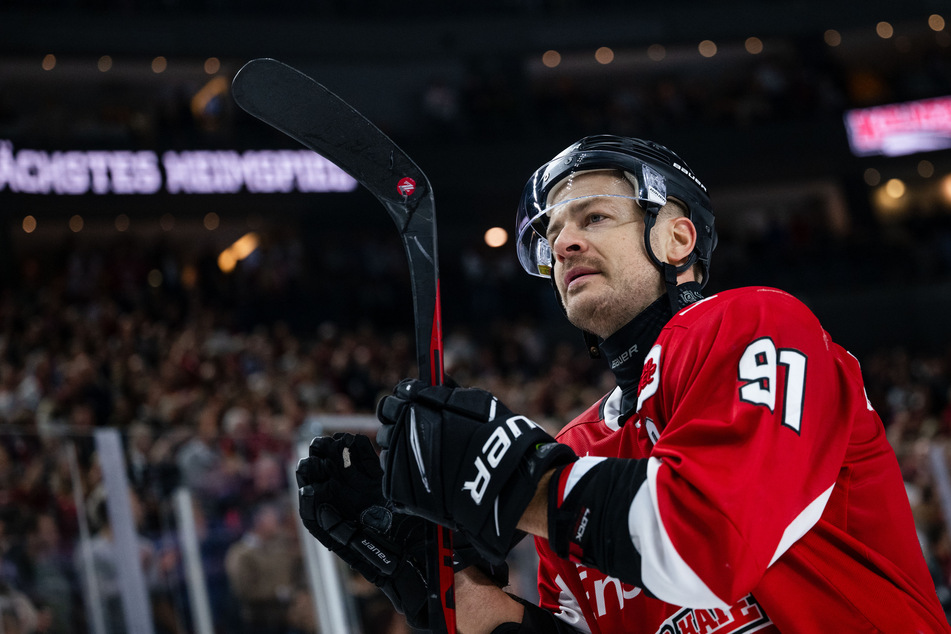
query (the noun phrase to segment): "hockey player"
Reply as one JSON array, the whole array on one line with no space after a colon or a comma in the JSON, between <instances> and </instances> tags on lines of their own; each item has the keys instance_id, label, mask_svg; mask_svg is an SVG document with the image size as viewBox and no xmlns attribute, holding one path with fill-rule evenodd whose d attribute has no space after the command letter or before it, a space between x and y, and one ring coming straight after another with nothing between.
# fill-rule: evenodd
<instances>
[{"instance_id":1,"label":"hockey player","mask_svg":"<svg viewBox=\"0 0 951 634\"><path fill-rule=\"evenodd\" d=\"M314 535L382 588L414 626L427 625L419 532L427 519L453 528L457 537L456 596L459 631L519 634L537 632L727 633L732 632L950 632L920 549L897 461L864 391L858 361L832 341L809 310L792 296L772 288L743 288L701 297L716 239L713 213L705 187L678 156L656 143L607 135L584 138L541 167L527 182L518 212L518 258L529 273L550 279L569 320L583 330L593 352L608 360L618 386L552 439L533 422L513 412L486 391L405 381L378 405L383 472L366 437L317 438L298 470L302 519ZM509 549L526 532L537 536L540 606L503 593L499 571Z\"/></svg>"}]
</instances>

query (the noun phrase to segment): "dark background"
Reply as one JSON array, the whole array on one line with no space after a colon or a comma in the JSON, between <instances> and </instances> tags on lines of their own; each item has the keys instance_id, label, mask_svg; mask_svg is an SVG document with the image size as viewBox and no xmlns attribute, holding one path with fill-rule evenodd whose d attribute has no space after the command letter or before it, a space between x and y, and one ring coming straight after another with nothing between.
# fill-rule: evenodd
<instances>
[{"instance_id":1,"label":"dark background","mask_svg":"<svg viewBox=\"0 0 951 634\"><path fill-rule=\"evenodd\" d=\"M837 340L859 352L888 342L922 348L947 344L951 247L948 194L940 195L942 179L951 172L951 151L938 151L896 158L851 156L843 123L846 109L946 95L951 91L951 32L929 26L929 17L948 8L936 0L895 3L737 2L592 3L501 0L479 3L281 2L6 1L0 9L0 136L19 149L147 149L152 150L296 148L291 141L238 110L224 91L198 114L189 107L193 96L217 74L229 80L246 60L265 55L290 63L332 88L392 136L427 172L436 190L447 331L523 319L559 336L575 336L561 319L545 283L519 273L511 233L518 196L527 177L536 167L582 135L608 132L652 138L680 153L711 190L722 242L714 257L710 290L746 284L778 285L812 305ZM143 271L173 259L179 268L198 267L200 288L218 297L248 324L283 318L304 329L327 320L404 329L411 318L398 244L386 215L366 193L265 195L41 196L0 191L7 288L23 284L25 262L35 263L48 280L73 253L100 257L126 249L149 259ZM264 236L260 254L226 277L208 262L249 226ZM263 294L252 279L277 255L293 261L294 286ZM892 177L905 180L907 205L893 214L876 207L877 186ZM510 230L510 242L499 250L482 244L482 232L496 224ZM186 229L210 210L221 216L220 230ZM174 230L155 232L156 219L169 212L179 220ZM593 52L604 45L615 51L612 64L598 64ZM560 51L561 65L547 69L540 61L547 50ZM709 38L718 45L715 57L700 56L698 43ZM121 233L111 228L118 213L131 217L131 229ZM86 228L77 234L65 227L71 215L82 214ZM27 213L37 218L38 230L26 235L19 226ZM753 35L762 41L763 52L751 55L743 46ZM152 72L151 61L161 54L168 62L163 73ZM221 61L214 75L202 70L209 56ZM882 20L894 27L889 39L875 33ZM96 69L103 54L113 59L108 73ZM833 28L842 42L832 47L824 39ZM55 68L43 70L44 55L56 55ZM922 159L932 166L926 178L918 172ZM870 167L879 174L874 186L865 177ZM650 58L660 45L664 59Z\"/></svg>"}]
</instances>

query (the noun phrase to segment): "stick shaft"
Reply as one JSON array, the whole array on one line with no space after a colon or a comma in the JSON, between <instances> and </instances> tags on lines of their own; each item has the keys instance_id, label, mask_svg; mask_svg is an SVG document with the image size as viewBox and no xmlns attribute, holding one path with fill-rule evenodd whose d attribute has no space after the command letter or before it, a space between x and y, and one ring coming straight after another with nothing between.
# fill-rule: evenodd
<instances>
[{"instance_id":1,"label":"stick shaft","mask_svg":"<svg viewBox=\"0 0 951 634\"><path fill-rule=\"evenodd\" d=\"M234 99L244 110L330 160L353 177L382 203L398 228L409 264L414 308L416 351L419 378L438 385L444 382L443 352L435 210L432 188L425 174L397 145L361 114L336 95L303 73L278 61L266 58L249 61L235 76L232 86ZM427 583L430 595L430 630L437 634L456 634L451 531L433 523L428 539L431 547L427 552Z\"/></svg>"}]
</instances>

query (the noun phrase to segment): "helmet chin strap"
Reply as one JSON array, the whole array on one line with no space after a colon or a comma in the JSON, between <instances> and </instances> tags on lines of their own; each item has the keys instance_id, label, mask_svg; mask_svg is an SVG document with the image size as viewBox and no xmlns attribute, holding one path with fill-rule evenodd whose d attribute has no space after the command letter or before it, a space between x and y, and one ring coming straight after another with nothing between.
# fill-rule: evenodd
<instances>
[{"instance_id":1,"label":"helmet chin strap","mask_svg":"<svg viewBox=\"0 0 951 634\"><path fill-rule=\"evenodd\" d=\"M678 267L676 267L667 263L663 263L662 270L664 277L666 292L670 305L672 315L676 314L680 309L679 302L679 296L676 288L677 284Z\"/></svg>"},{"instance_id":2,"label":"helmet chin strap","mask_svg":"<svg viewBox=\"0 0 951 634\"><path fill-rule=\"evenodd\" d=\"M644 219L645 226L644 235L644 242L647 254L655 265L661 272L663 276L667 295L669 300L672 315L676 314L683 306L677 287L677 278L679 274L687 270L697 262L697 254L694 250L684 263L678 266L660 260L653 251L650 239L650 233L657 219L660 206L653 204L648 206Z\"/></svg>"},{"instance_id":3,"label":"helmet chin strap","mask_svg":"<svg viewBox=\"0 0 951 634\"><path fill-rule=\"evenodd\" d=\"M590 358L595 359L599 359L602 357L599 346L600 338L596 335L586 330L582 330L582 335L589 354Z\"/></svg>"}]
</instances>

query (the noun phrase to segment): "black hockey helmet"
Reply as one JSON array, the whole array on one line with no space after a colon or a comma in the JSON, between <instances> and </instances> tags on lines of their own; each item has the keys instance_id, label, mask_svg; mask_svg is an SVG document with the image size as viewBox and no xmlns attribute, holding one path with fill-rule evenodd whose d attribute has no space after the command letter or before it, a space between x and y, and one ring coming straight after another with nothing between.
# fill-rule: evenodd
<instances>
[{"instance_id":1,"label":"black hockey helmet","mask_svg":"<svg viewBox=\"0 0 951 634\"><path fill-rule=\"evenodd\" d=\"M706 188L680 157L662 145L651 141L611 135L587 136L567 148L533 174L524 188L517 215L518 257L523 268L532 275L548 278L552 275L553 259L551 247L545 237L551 209L548 198L555 187L577 173L605 169L622 171L635 188L635 199L646 212L644 239L649 256L662 273L669 287L677 275L699 261L701 271L701 284L707 283L711 256L717 242L713 211ZM660 209L666 204L668 196L678 199L686 206L688 217L697 229L696 245L687 262L677 267L661 262L654 254L650 244L650 233Z\"/></svg>"}]
</instances>

